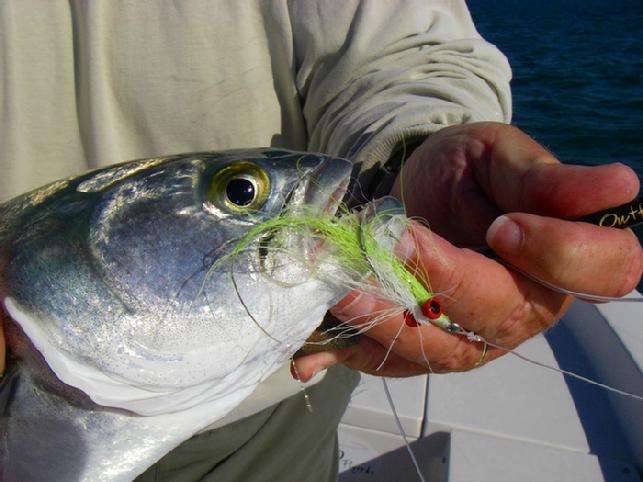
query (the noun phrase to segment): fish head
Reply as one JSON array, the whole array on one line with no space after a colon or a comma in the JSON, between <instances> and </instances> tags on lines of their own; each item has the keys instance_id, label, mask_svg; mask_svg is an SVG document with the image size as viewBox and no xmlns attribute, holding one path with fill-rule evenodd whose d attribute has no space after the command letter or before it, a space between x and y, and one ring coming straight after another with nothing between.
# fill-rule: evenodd
<instances>
[{"instance_id":1,"label":"fish head","mask_svg":"<svg viewBox=\"0 0 643 482\"><path fill-rule=\"evenodd\" d=\"M323 262L318 244L303 254L292 253L301 240L281 241L277 250L269 232L240 249L237 242L285 210L300 205L320 214L335 211L346 189L352 165L347 160L271 148L210 153L198 153L130 162L62 181L33 192L3 206L5 220L0 230L2 293L6 309L61 382L84 391L95 403L148 415L171 412L252 389L292 356L321 320L325 311L345 293L316 278L310 264Z\"/></svg>"}]
</instances>

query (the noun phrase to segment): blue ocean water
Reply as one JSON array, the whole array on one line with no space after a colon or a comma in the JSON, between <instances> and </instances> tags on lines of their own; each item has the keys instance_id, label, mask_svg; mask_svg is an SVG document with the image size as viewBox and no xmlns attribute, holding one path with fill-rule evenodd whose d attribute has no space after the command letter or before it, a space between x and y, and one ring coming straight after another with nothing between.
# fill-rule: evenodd
<instances>
[{"instance_id":1,"label":"blue ocean water","mask_svg":"<svg viewBox=\"0 0 643 482\"><path fill-rule=\"evenodd\" d=\"M643 0L467 0L468 5L480 34L503 51L509 60L513 71L512 89L514 102L513 122L554 153L562 162L587 165L621 162L634 168L643 184ZM643 225L633 229L643 241ZM643 280L638 289L643 291Z\"/></svg>"},{"instance_id":2,"label":"blue ocean water","mask_svg":"<svg viewBox=\"0 0 643 482\"><path fill-rule=\"evenodd\" d=\"M557 0L549 3L538 0L469 0L468 4L479 32L489 41L498 46L508 57L513 70L514 122L556 154L564 162L593 165L619 161L632 166L643 180L643 2L639 0Z\"/></svg>"}]
</instances>

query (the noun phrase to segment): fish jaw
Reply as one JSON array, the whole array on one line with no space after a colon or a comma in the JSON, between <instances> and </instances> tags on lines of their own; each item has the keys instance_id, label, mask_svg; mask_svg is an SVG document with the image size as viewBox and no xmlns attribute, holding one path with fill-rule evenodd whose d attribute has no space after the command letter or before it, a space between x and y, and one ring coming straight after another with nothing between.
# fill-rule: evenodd
<instances>
[{"instance_id":1,"label":"fish jaw","mask_svg":"<svg viewBox=\"0 0 643 482\"><path fill-rule=\"evenodd\" d=\"M334 214L337 210L346 193L350 179L350 175L352 168L352 164L346 160L335 159L332 163L327 161L320 163L318 167L310 174L303 202L308 206L317 206L321 214Z\"/></svg>"}]
</instances>

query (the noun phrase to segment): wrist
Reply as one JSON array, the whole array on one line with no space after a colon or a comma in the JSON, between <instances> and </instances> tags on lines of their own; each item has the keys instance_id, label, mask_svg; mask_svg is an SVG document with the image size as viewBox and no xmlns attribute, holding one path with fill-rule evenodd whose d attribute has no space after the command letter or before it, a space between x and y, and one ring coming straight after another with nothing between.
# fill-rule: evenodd
<instances>
[{"instance_id":1,"label":"wrist","mask_svg":"<svg viewBox=\"0 0 643 482\"><path fill-rule=\"evenodd\" d=\"M373 187L371 191L370 199L374 199L389 195L405 162L409 159L415 149L424 142L425 138L413 138L399 145L392 156L382 165L378 167L378 171L375 175L371 184Z\"/></svg>"}]
</instances>

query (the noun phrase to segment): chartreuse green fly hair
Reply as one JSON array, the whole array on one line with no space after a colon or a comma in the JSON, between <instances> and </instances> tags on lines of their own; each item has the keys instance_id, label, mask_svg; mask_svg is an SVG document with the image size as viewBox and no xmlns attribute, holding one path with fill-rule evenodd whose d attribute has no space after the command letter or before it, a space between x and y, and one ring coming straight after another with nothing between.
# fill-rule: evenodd
<instances>
[{"instance_id":1,"label":"chartreuse green fly hair","mask_svg":"<svg viewBox=\"0 0 643 482\"><path fill-rule=\"evenodd\" d=\"M242 252L258 247L261 254L261 272L268 273L273 267L270 260L270 253L287 253L293 262L316 261L309 264L311 273L331 283L341 284L350 289L359 289L389 300L403 308L406 324L410 326L427 323L452 331L456 325L442 312L438 298L427 288L429 284L426 276L419 272L412 272L393 254L395 242L408 226L408 222L397 202L390 197L383 200L368 204L361 211L352 211L341 205L337 216L312 210L304 206L285 210L276 217L260 222L241 238L235 241L227 255L219 259L217 264L238 258Z\"/></svg>"}]
</instances>

